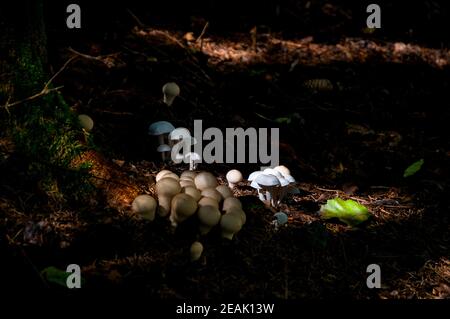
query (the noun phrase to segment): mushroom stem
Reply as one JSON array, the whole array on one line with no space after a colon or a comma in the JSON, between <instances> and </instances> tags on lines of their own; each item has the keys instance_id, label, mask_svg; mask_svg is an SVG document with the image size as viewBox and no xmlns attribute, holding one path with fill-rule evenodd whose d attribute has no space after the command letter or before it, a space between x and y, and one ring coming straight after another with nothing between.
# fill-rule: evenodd
<instances>
[{"instance_id":1,"label":"mushroom stem","mask_svg":"<svg viewBox=\"0 0 450 319\"><path fill-rule=\"evenodd\" d=\"M232 189L235 187L235 183L229 182L228 181L229 188Z\"/></svg>"},{"instance_id":2,"label":"mushroom stem","mask_svg":"<svg viewBox=\"0 0 450 319\"><path fill-rule=\"evenodd\" d=\"M158 141L159 145L161 145L165 144L164 138L164 134L160 134L159 136L158 134Z\"/></svg>"},{"instance_id":3,"label":"mushroom stem","mask_svg":"<svg viewBox=\"0 0 450 319\"><path fill-rule=\"evenodd\" d=\"M262 190L260 189L258 189L258 196L260 200L264 202L266 199Z\"/></svg>"},{"instance_id":4,"label":"mushroom stem","mask_svg":"<svg viewBox=\"0 0 450 319\"><path fill-rule=\"evenodd\" d=\"M171 106L175 98L175 96L172 96L164 95L164 103L169 106Z\"/></svg>"}]
</instances>

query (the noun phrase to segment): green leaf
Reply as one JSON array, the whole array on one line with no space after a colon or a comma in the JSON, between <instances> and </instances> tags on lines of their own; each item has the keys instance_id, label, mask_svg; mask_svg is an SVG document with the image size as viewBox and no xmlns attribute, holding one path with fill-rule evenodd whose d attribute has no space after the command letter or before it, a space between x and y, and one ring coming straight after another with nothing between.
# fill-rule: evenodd
<instances>
[{"instance_id":1,"label":"green leaf","mask_svg":"<svg viewBox=\"0 0 450 319\"><path fill-rule=\"evenodd\" d=\"M282 124L290 124L291 122L291 118L285 117L282 117L275 119L275 122Z\"/></svg>"},{"instance_id":2,"label":"green leaf","mask_svg":"<svg viewBox=\"0 0 450 319\"><path fill-rule=\"evenodd\" d=\"M420 159L420 160L415 162L405 169L403 176L405 178L413 175L419 171L424 163L424 159Z\"/></svg>"},{"instance_id":3,"label":"green leaf","mask_svg":"<svg viewBox=\"0 0 450 319\"><path fill-rule=\"evenodd\" d=\"M66 284L67 278L72 274L65 271L52 266L50 266L41 271L41 276L46 280L51 283L52 283L65 287L67 287L67 282Z\"/></svg>"},{"instance_id":4,"label":"green leaf","mask_svg":"<svg viewBox=\"0 0 450 319\"><path fill-rule=\"evenodd\" d=\"M368 209L363 205L356 202L352 200L344 200L340 198L335 198L327 201L326 205L322 205L320 210L320 214L322 218L327 219L336 218L350 226L355 226L367 220L370 216Z\"/></svg>"}]
</instances>

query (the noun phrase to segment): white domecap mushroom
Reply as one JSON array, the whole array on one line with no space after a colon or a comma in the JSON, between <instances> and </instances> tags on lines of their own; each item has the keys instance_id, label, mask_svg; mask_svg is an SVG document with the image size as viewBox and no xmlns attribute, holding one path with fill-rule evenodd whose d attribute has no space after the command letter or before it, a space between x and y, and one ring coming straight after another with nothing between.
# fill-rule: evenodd
<instances>
[{"instance_id":1,"label":"white domecap mushroom","mask_svg":"<svg viewBox=\"0 0 450 319\"><path fill-rule=\"evenodd\" d=\"M179 96L180 92L180 88L179 87L176 83L172 82L169 82L165 84L162 89L163 95L163 100L166 105L171 106L176 97Z\"/></svg>"},{"instance_id":2,"label":"white domecap mushroom","mask_svg":"<svg viewBox=\"0 0 450 319\"><path fill-rule=\"evenodd\" d=\"M193 243L190 248L190 257L191 261L194 261L199 260L203 252L203 245L199 242L197 241Z\"/></svg>"},{"instance_id":3,"label":"white domecap mushroom","mask_svg":"<svg viewBox=\"0 0 450 319\"><path fill-rule=\"evenodd\" d=\"M194 215L197 210L198 206L196 201L189 195L184 193L180 193L175 195L172 199L171 204L171 209L170 220L175 227L180 223L184 221L191 216Z\"/></svg>"},{"instance_id":4,"label":"white domecap mushroom","mask_svg":"<svg viewBox=\"0 0 450 319\"><path fill-rule=\"evenodd\" d=\"M140 215L143 219L151 221L153 221L155 217L155 212L157 207L157 203L156 201L152 196L148 195L140 195L136 197L132 203L132 211Z\"/></svg>"},{"instance_id":5,"label":"white domecap mushroom","mask_svg":"<svg viewBox=\"0 0 450 319\"><path fill-rule=\"evenodd\" d=\"M218 186L216 177L212 174L208 172L202 172L198 174L197 174L194 180L195 182L196 187L201 191L207 188L214 188Z\"/></svg>"},{"instance_id":6,"label":"white domecap mushroom","mask_svg":"<svg viewBox=\"0 0 450 319\"><path fill-rule=\"evenodd\" d=\"M232 189L234 188L236 183L238 183L243 180L243 178L242 174L239 170L233 169L226 174L226 178L228 182L229 187Z\"/></svg>"},{"instance_id":7,"label":"white domecap mushroom","mask_svg":"<svg viewBox=\"0 0 450 319\"><path fill-rule=\"evenodd\" d=\"M204 235L208 233L212 228L218 224L219 224L221 218L221 214L218 208L214 206L210 206L209 205L205 206L202 206L198 208L198 212L197 212L200 223L199 228L201 235Z\"/></svg>"},{"instance_id":8,"label":"white domecap mushroom","mask_svg":"<svg viewBox=\"0 0 450 319\"><path fill-rule=\"evenodd\" d=\"M153 136L157 136L159 145L166 144L165 137L167 135L175 129L175 128L170 122L164 121L157 121L159 122L155 122L150 125L148 130L148 134Z\"/></svg>"},{"instance_id":9,"label":"white domecap mushroom","mask_svg":"<svg viewBox=\"0 0 450 319\"><path fill-rule=\"evenodd\" d=\"M179 183L172 178L163 178L156 183L156 191L158 198L159 205L158 206L158 214L163 217L168 215L170 211L172 198L181 191L181 187Z\"/></svg>"},{"instance_id":10,"label":"white domecap mushroom","mask_svg":"<svg viewBox=\"0 0 450 319\"><path fill-rule=\"evenodd\" d=\"M254 171L256 172L252 172L249 176L247 180L251 182L254 181L254 180L258 175L263 174L263 171Z\"/></svg>"},{"instance_id":11,"label":"white domecap mushroom","mask_svg":"<svg viewBox=\"0 0 450 319\"><path fill-rule=\"evenodd\" d=\"M282 165L274 167L274 171L275 170L279 172L284 176L289 175L291 175L290 171L286 166Z\"/></svg>"},{"instance_id":12,"label":"white domecap mushroom","mask_svg":"<svg viewBox=\"0 0 450 319\"><path fill-rule=\"evenodd\" d=\"M263 191L266 191L266 200L268 201L271 206L275 207L278 200L279 194L279 187L278 187L280 184L279 180L276 176L269 174L261 174L256 177L257 178L253 181L260 186Z\"/></svg>"},{"instance_id":13,"label":"white domecap mushroom","mask_svg":"<svg viewBox=\"0 0 450 319\"><path fill-rule=\"evenodd\" d=\"M170 159L170 153L171 149L169 145L165 144L161 144L163 145L159 145L157 149L157 152L161 154L161 158L164 163Z\"/></svg>"},{"instance_id":14,"label":"white domecap mushroom","mask_svg":"<svg viewBox=\"0 0 450 319\"><path fill-rule=\"evenodd\" d=\"M241 230L242 226L242 221L240 217L236 214L225 214L221 216L220 224L222 237L227 239L232 240L235 234Z\"/></svg>"}]
</instances>

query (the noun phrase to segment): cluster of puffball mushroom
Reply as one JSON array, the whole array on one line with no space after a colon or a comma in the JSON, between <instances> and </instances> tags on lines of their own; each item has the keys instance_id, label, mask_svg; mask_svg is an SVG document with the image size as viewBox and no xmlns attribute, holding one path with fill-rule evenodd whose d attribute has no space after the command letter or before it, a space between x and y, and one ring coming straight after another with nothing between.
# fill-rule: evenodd
<instances>
[{"instance_id":1,"label":"cluster of puffball mushroom","mask_svg":"<svg viewBox=\"0 0 450 319\"><path fill-rule=\"evenodd\" d=\"M198 220L199 234L204 235L208 234L214 227L220 227L222 237L231 240L242 228L246 221L246 216L239 199L233 196L231 185L219 185L215 176L209 172L184 171L180 176L168 170L162 170L156 176L156 189L157 201L150 195L140 195L132 202L132 210L146 220L153 221L156 214L162 217L168 217L174 228L188 219L196 216ZM198 260L204 247L198 241L191 246L191 260ZM236 170L232 170L230 175L239 175L242 181L242 174ZM234 183L239 182L239 178L233 178Z\"/></svg>"},{"instance_id":2,"label":"cluster of puffball mushroom","mask_svg":"<svg viewBox=\"0 0 450 319\"><path fill-rule=\"evenodd\" d=\"M251 182L251 187L257 190L258 192L259 199L264 202L275 208L278 208L282 200L289 194L296 194L300 191L295 186L295 180L291 175L290 170L282 165L274 168L268 168L262 171L256 171L250 174L247 180Z\"/></svg>"}]
</instances>

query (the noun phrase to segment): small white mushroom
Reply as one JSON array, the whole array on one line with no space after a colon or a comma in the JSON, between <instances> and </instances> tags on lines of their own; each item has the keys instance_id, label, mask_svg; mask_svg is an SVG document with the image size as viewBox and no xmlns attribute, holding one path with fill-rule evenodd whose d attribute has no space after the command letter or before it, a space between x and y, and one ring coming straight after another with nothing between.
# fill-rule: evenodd
<instances>
[{"instance_id":1,"label":"small white mushroom","mask_svg":"<svg viewBox=\"0 0 450 319\"><path fill-rule=\"evenodd\" d=\"M196 169L197 168L197 164L201 162L202 158L201 157L198 153L192 152L190 152L185 155L185 160L189 162L189 170L192 171Z\"/></svg>"},{"instance_id":2,"label":"small white mushroom","mask_svg":"<svg viewBox=\"0 0 450 319\"><path fill-rule=\"evenodd\" d=\"M197 241L193 243L190 248L190 255L191 261L194 261L199 260L203 252L203 245L199 242Z\"/></svg>"},{"instance_id":3,"label":"small white mushroom","mask_svg":"<svg viewBox=\"0 0 450 319\"><path fill-rule=\"evenodd\" d=\"M158 146L157 151L158 152L161 154L162 161L168 161L170 157L170 153L171 149L169 145L165 144L163 144Z\"/></svg>"},{"instance_id":4,"label":"small white mushroom","mask_svg":"<svg viewBox=\"0 0 450 319\"><path fill-rule=\"evenodd\" d=\"M232 170L231 170L226 174L226 178L228 182L229 187L232 189L234 188L236 183L238 183L243 180L243 177L241 172L235 169Z\"/></svg>"},{"instance_id":5,"label":"small white mushroom","mask_svg":"<svg viewBox=\"0 0 450 319\"><path fill-rule=\"evenodd\" d=\"M140 215L143 219L151 221L153 221L155 217L155 212L157 207L157 203L155 199L151 196L147 195L140 195L136 197L132 203L132 211Z\"/></svg>"},{"instance_id":6,"label":"small white mushroom","mask_svg":"<svg viewBox=\"0 0 450 319\"><path fill-rule=\"evenodd\" d=\"M278 187L280 184L279 180L276 176L269 174L259 174L253 182L259 185L263 191L266 191L266 200L270 202L268 203L272 206L276 206L277 200L278 202L279 191Z\"/></svg>"},{"instance_id":7,"label":"small white mushroom","mask_svg":"<svg viewBox=\"0 0 450 319\"><path fill-rule=\"evenodd\" d=\"M289 175L291 175L290 171L286 166L282 165L278 166L277 166L273 169L279 172L284 176Z\"/></svg>"},{"instance_id":8,"label":"small white mushroom","mask_svg":"<svg viewBox=\"0 0 450 319\"><path fill-rule=\"evenodd\" d=\"M194 180L195 182L196 187L201 191L207 188L213 188L217 187L217 180L214 175L208 172L202 172L198 174L197 174Z\"/></svg>"},{"instance_id":9,"label":"small white mushroom","mask_svg":"<svg viewBox=\"0 0 450 319\"><path fill-rule=\"evenodd\" d=\"M242 221L240 217L238 215L234 214L223 214L221 218L220 222L222 237L227 239L232 240L235 234L241 230L242 226Z\"/></svg>"},{"instance_id":10,"label":"small white mushroom","mask_svg":"<svg viewBox=\"0 0 450 319\"><path fill-rule=\"evenodd\" d=\"M156 183L156 191L158 198L159 205L158 206L158 214L163 217L168 215L170 211L172 198L181 191L181 187L177 181L171 178L163 178Z\"/></svg>"},{"instance_id":11,"label":"small white mushroom","mask_svg":"<svg viewBox=\"0 0 450 319\"><path fill-rule=\"evenodd\" d=\"M158 172L155 178L156 183L157 182L163 178L164 176L165 175L170 173L174 173L172 171L168 170L160 170L162 171Z\"/></svg>"},{"instance_id":12,"label":"small white mushroom","mask_svg":"<svg viewBox=\"0 0 450 319\"><path fill-rule=\"evenodd\" d=\"M194 215L198 207L197 202L190 196L181 192L180 194L176 194L173 198L171 202L171 209L170 220L173 226L177 226L180 223L184 221L191 216Z\"/></svg>"},{"instance_id":13,"label":"small white mushroom","mask_svg":"<svg viewBox=\"0 0 450 319\"><path fill-rule=\"evenodd\" d=\"M169 82L164 85L162 89L163 95L163 100L166 105L171 106L175 98L180 94L180 90L179 86L175 83L173 82Z\"/></svg>"},{"instance_id":14,"label":"small white mushroom","mask_svg":"<svg viewBox=\"0 0 450 319\"><path fill-rule=\"evenodd\" d=\"M207 234L212 228L218 224L219 224L221 218L221 214L218 208L214 206L212 206L206 205L208 206L203 206L199 207L197 214L200 222L199 227L200 233L203 235Z\"/></svg>"}]
</instances>

